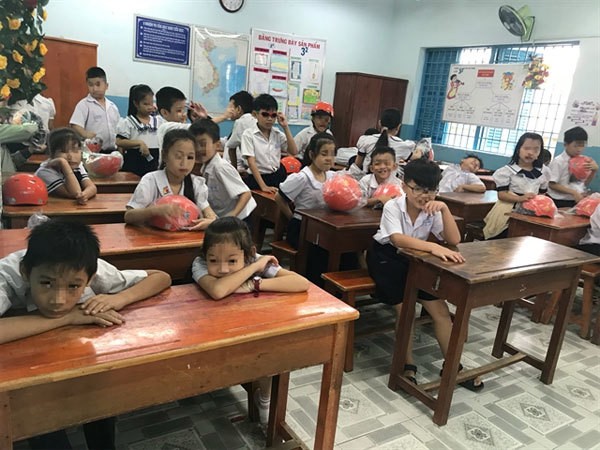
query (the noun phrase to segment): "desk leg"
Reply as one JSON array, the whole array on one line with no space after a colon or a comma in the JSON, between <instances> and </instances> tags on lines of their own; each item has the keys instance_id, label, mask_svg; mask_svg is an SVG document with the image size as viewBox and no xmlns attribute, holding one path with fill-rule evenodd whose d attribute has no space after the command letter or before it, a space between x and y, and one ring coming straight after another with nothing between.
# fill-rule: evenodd
<instances>
[{"instance_id":1,"label":"desk leg","mask_svg":"<svg viewBox=\"0 0 600 450\"><path fill-rule=\"evenodd\" d=\"M324 364L321 387L314 448L320 450L331 450L334 448L336 428L338 415L345 357L346 340L348 333L348 322L336 325L335 333L331 356L331 360Z\"/></svg>"},{"instance_id":2,"label":"desk leg","mask_svg":"<svg viewBox=\"0 0 600 450\"><path fill-rule=\"evenodd\" d=\"M284 440L281 430L282 425L285 421L287 405L289 382L290 374L288 372L273 376L272 382L271 399L269 413L269 420L267 430L267 436L266 443L267 447L279 444Z\"/></svg>"},{"instance_id":3,"label":"desk leg","mask_svg":"<svg viewBox=\"0 0 600 450\"><path fill-rule=\"evenodd\" d=\"M298 243L298 252L296 258L296 268L298 273L302 275L306 275L307 259L308 250L310 243L306 241L307 229L307 224L308 220L304 217L301 222L301 226Z\"/></svg>"},{"instance_id":4,"label":"desk leg","mask_svg":"<svg viewBox=\"0 0 600 450\"><path fill-rule=\"evenodd\" d=\"M559 302L558 309L550 341L540 379L543 383L548 384L552 383L555 371L568 322L569 315L572 308L573 303L578 281L580 277L581 267L579 267L572 276L572 283L570 287L562 291Z\"/></svg>"},{"instance_id":5,"label":"desk leg","mask_svg":"<svg viewBox=\"0 0 600 450\"><path fill-rule=\"evenodd\" d=\"M455 314L447 353L445 356L444 367L433 416L433 422L441 427L447 423L453 395L456 384L456 380L462 352L468 329L469 319L471 308L469 300L466 296L462 299L457 299L457 306Z\"/></svg>"},{"instance_id":6,"label":"desk leg","mask_svg":"<svg viewBox=\"0 0 600 450\"><path fill-rule=\"evenodd\" d=\"M12 449L12 433L10 408L9 395L7 392L0 392L0 449Z\"/></svg>"},{"instance_id":7,"label":"desk leg","mask_svg":"<svg viewBox=\"0 0 600 450\"><path fill-rule=\"evenodd\" d=\"M504 346L506 343L514 311L515 301L504 301L503 303L501 315L492 351L492 355L496 358L502 358L504 351Z\"/></svg>"},{"instance_id":8,"label":"desk leg","mask_svg":"<svg viewBox=\"0 0 600 450\"><path fill-rule=\"evenodd\" d=\"M328 260L328 271L331 272L339 271L340 269L340 265L341 255L339 252L335 251L329 251Z\"/></svg>"}]
</instances>

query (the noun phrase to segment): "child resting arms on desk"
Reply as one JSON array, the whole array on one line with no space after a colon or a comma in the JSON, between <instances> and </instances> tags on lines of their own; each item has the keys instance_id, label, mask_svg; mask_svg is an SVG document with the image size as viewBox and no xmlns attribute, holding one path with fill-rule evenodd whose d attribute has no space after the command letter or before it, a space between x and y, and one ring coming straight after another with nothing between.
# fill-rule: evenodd
<instances>
[{"instance_id":1,"label":"child resting arms on desk","mask_svg":"<svg viewBox=\"0 0 600 450\"><path fill-rule=\"evenodd\" d=\"M445 241L452 246L460 243L460 234L455 221L446 204L435 199L442 172L435 162L423 160L416 160L408 163L404 170L404 195L388 201L384 206L379 229L375 235L372 247L367 253L368 270L376 285L376 293L379 300L395 307L398 316L400 316L409 266L409 259L397 251L402 248L419 250L428 252L444 261L461 263L465 260L460 253L428 240L429 235L433 234L439 241ZM433 318L435 335L443 356L447 354L452 325L447 302L420 290L418 296L423 307ZM407 363L404 367L404 376L416 384L416 367L413 361L411 338L407 356ZM483 382L477 378L464 381L460 384L470 390L477 391L483 388Z\"/></svg>"},{"instance_id":2,"label":"child resting arms on desk","mask_svg":"<svg viewBox=\"0 0 600 450\"><path fill-rule=\"evenodd\" d=\"M212 222L206 230L200 256L194 260L192 268L193 279L215 300L219 300L233 293L247 293L254 292L257 297L260 291L285 292L299 292L306 291L309 285L308 281L300 275L280 267L276 258L269 255L262 256L256 253L256 249L252 241L250 232L245 222L235 217L223 217ZM268 418L268 406L270 398L270 378L259 379L260 389L256 391L255 398L259 410L261 423L266 423Z\"/></svg>"},{"instance_id":3,"label":"child resting arms on desk","mask_svg":"<svg viewBox=\"0 0 600 450\"><path fill-rule=\"evenodd\" d=\"M20 250L0 260L0 316L8 312L10 317L0 318L0 344L24 338L65 326L95 324L104 327L123 324L124 319L117 311L131 303L151 297L171 285L170 275L157 270L119 270L99 258L100 248L97 237L88 225L60 220L50 220L35 227L30 233L27 250ZM89 449L114 449L114 419L108 418L83 425ZM60 430L29 439L30 448L34 450L54 448L71 449L66 431Z\"/></svg>"}]
</instances>

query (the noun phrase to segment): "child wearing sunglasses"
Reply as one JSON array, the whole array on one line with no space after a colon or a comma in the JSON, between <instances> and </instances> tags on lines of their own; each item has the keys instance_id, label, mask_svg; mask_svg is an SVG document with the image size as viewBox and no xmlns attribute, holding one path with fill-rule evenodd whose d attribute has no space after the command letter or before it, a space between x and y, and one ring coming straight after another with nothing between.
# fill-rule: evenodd
<instances>
[{"instance_id":1,"label":"child wearing sunglasses","mask_svg":"<svg viewBox=\"0 0 600 450\"><path fill-rule=\"evenodd\" d=\"M267 192L277 193L279 184L285 180L287 175L285 169L281 163L282 154L286 152L290 155L297 155L297 147L289 128L287 120L283 113L277 111L278 107L277 101L273 96L266 94L261 94L253 101L253 115L257 120L256 126L245 130L242 136L241 145L242 156L246 159L250 173L244 180L250 189L255 189ZM277 120L283 132L273 126Z\"/></svg>"},{"instance_id":2,"label":"child wearing sunglasses","mask_svg":"<svg viewBox=\"0 0 600 450\"><path fill-rule=\"evenodd\" d=\"M409 259L396 251L400 248L414 249L428 252L444 261L452 263L461 263L465 260L461 254L437 243L428 241L429 234L434 235L440 242L444 241L451 245L457 245L461 239L457 225L446 204L435 200L441 178L441 171L437 164L431 161L420 159L409 162L404 169L404 194L385 203L379 229L375 235L372 247L367 253L367 263L370 276L375 280L377 296L380 301L394 306L399 317L402 308L403 296L409 268ZM452 324L448 308L444 299L440 299L420 290L418 296L422 305L433 319L435 334L443 357L447 354ZM407 355L407 363L404 367L404 376L417 385L416 374L417 368L413 360L411 338ZM479 392L483 387L483 382L478 378L463 381L460 385L470 390Z\"/></svg>"}]
</instances>

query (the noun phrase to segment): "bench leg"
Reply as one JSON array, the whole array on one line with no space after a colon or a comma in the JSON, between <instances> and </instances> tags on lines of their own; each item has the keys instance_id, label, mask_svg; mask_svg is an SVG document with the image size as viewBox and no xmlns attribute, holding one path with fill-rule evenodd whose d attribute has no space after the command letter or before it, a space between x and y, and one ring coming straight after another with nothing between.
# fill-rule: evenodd
<instances>
[{"instance_id":1,"label":"bench leg","mask_svg":"<svg viewBox=\"0 0 600 450\"><path fill-rule=\"evenodd\" d=\"M586 276L584 277L583 292L582 301L581 320L580 327L579 336L584 339L589 339L590 328L592 317L593 292L594 288L594 278Z\"/></svg>"},{"instance_id":2,"label":"bench leg","mask_svg":"<svg viewBox=\"0 0 600 450\"><path fill-rule=\"evenodd\" d=\"M346 345L345 356L344 371L349 372L353 371L353 362L354 342L355 332L354 325L354 321L350 321L349 323L347 341ZM342 300L351 307L355 308L355 293L351 292L342 296Z\"/></svg>"}]
</instances>

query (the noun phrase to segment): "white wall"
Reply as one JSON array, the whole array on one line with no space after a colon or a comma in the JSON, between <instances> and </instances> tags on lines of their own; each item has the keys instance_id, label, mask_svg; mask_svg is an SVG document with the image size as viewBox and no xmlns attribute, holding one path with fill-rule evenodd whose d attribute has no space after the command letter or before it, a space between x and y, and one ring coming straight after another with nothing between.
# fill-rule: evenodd
<instances>
[{"instance_id":1,"label":"white wall","mask_svg":"<svg viewBox=\"0 0 600 450\"><path fill-rule=\"evenodd\" d=\"M107 71L110 86L109 95L127 96L131 84L148 83L155 91L165 85L172 85L188 93L190 86L188 69L137 62L133 62L134 13L161 19L212 27L232 32L249 33L252 27L323 39L327 40L326 62L324 76L323 99L333 101L336 71L362 71L387 75L393 75L388 59L384 57L391 37L395 5L394 0L304 0L300 1L280 0L247 0L242 10L234 14L227 13L220 6L218 0L51 0L47 8L49 15L44 31L49 36L98 43L98 64Z\"/></svg>"}]
</instances>

